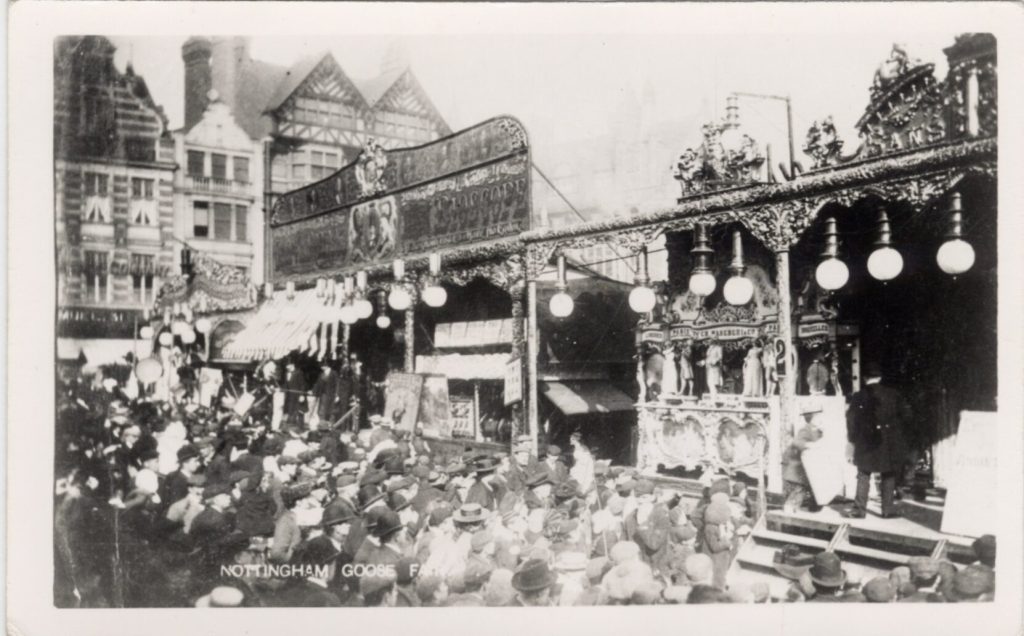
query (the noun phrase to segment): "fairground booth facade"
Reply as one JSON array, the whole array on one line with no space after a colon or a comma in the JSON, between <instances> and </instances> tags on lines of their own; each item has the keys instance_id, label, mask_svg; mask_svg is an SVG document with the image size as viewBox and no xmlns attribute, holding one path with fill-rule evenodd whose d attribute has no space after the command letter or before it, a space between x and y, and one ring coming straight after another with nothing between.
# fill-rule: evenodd
<instances>
[{"instance_id":1,"label":"fairground booth facade","mask_svg":"<svg viewBox=\"0 0 1024 636\"><path fill-rule=\"evenodd\" d=\"M802 459L815 497L821 504L852 492L856 471L847 461L846 402L862 385L865 366L880 365L886 382L901 389L911 405L915 470L907 476L919 506L901 519L851 524L829 515L767 513L733 566L756 573L779 540L836 550L865 563L900 563L915 554L954 554L994 526L992 496L976 485L990 483L997 407L996 44L992 36L971 33L947 48L948 72L944 78L897 46L876 71L859 125L860 145L848 153L828 116L814 123L802 147L814 163L804 168L790 156L777 180L768 154L738 126L732 101L724 121L705 124L701 146L683 151L675 171L682 196L663 212L555 229L531 226L531 158L526 131L514 117L498 117L424 146L389 151L370 142L356 161L326 178L280 197L268 220L270 277L256 308L211 316L209 361L251 366L300 354L312 363L360 361L368 388L365 408L458 453L467 445L499 453L523 435L539 450L578 431L596 456L635 466L643 473L685 487L722 473L758 484L765 504L782 493L786 449L806 421L823 430L822 442ZM567 255L601 243L637 261L635 288L601 278ZM669 280L652 283L646 275L647 247L662 234L666 238Z\"/></svg>"}]
</instances>

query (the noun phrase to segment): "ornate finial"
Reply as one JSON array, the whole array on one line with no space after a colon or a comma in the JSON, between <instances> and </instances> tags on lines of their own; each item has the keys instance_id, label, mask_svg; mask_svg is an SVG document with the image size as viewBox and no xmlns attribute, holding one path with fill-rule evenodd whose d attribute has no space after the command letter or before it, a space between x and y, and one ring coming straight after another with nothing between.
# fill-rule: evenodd
<instances>
[{"instance_id":1,"label":"ornate finial","mask_svg":"<svg viewBox=\"0 0 1024 636\"><path fill-rule=\"evenodd\" d=\"M355 169L355 176L360 189L360 197L367 198L383 193L386 189L384 181L384 170L388 164L388 160L386 152L373 137L369 137L358 158Z\"/></svg>"},{"instance_id":2,"label":"ornate finial","mask_svg":"<svg viewBox=\"0 0 1024 636\"><path fill-rule=\"evenodd\" d=\"M803 151L814 160L812 168L817 169L835 165L840 162L843 141L839 139L831 114L824 119L814 121L808 131Z\"/></svg>"},{"instance_id":3,"label":"ornate finial","mask_svg":"<svg viewBox=\"0 0 1024 636\"><path fill-rule=\"evenodd\" d=\"M680 156L673 170L673 177L680 182L683 196L748 184L757 181L765 158L758 143L748 135L740 131L737 109L734 99L729 105L727 118L721 122L708 122L701 126L703 141L699 147L686 149Z\"/></svg>"},{"instance_id":4,"label":"ornate finial","mask_svg":"<svg viewBox=\"0 0 1024 636\"><path fill-rule=\"evenodd\" d=\"M911 57L907 52L906 45L899 43L893 43L889 58L880 64L875 73L871 89L871 95L873 99L880 94L897 79L922 63L919 59Z\"/></svg>"}]
</instances>

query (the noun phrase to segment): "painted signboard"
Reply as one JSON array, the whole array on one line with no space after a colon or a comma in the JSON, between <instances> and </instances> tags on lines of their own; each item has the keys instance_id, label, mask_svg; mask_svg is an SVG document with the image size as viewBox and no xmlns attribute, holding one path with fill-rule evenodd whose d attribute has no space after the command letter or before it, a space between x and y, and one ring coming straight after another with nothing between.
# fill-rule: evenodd
<instances>
[{"instance_id":1,"label":"painted signboard","mask_svg":"<svg viewBox=\"0 0 1024 636\"><path fill-rule=\"evenodd\" d=\"M531 215L530 160L525 130L515 118L499 117L425 146L387 151L370 142L357 160L326 179L281 196L271 215L271 250L273 277L278 280L297 280L337 274L402 257L424 254L440 248L515 235L529 228Z\"/></svg>"}]
</instances>

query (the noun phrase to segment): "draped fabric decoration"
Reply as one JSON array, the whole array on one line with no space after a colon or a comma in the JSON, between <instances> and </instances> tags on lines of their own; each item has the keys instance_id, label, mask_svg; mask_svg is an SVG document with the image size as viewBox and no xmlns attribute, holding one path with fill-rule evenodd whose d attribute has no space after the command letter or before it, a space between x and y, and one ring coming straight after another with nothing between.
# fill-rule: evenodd
<instances>
[{"instance_id":1,"label":"draped fabric decoration","mask_svg":"<svg viewBox=\"0 0 1024 636\"><path fill-rule=\"evenodd\" d=\"M157 308L162 309L179 302L187 303L197 313L246 310L256 306L257 298L256 288L249 279L241 270L221 263L201 253L193 253L193 274L190 280L183 275L172 276L162 285L156 301Z\"/></svg>"},{"instance_id":2,"label":"draped fabric decoration","mask_svg":"<svg viewBox=\"0 0 1024 636\"><path fill-rule=\"evenodd\" d=\"M281 358L292 352L304 353L321 360L333 356L334 346L337 336L327 337L328 325L335 324L329 319L329 310L323 298L317 297L315 289L298 290L292 299L287 299L287 293L279 290L263 302L253 316L249 318L245 327L224 349L223 358L230 360L264 360Z\"/></svg>"}]
</instances>

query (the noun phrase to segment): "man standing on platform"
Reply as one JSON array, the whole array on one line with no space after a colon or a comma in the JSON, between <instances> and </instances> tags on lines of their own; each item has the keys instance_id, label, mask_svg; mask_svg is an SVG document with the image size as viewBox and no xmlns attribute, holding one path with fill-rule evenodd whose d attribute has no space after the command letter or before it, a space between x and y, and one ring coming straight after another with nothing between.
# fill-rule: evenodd
<instances>
[{"instance_id":1,"label":"man standing on platform","mask_svg":"<svg viewBox=\"0 0 1024 636\"><path fill-rule=\"evenodd\" d=\"M843 513L846 517L863 518L866 510L871 476L875 472L881 474L881 517L886 518L898 516L894 503L897 472L902 470L907 461L909 450L904 430L910 421L910 409L900 392L881 383L882 378L881 367L876 363L869 363L866 368L864 388L852 395L847 412L848 439L854 446L854 462L858 470L855 505Z\"/></svg>"}]
</instances>

